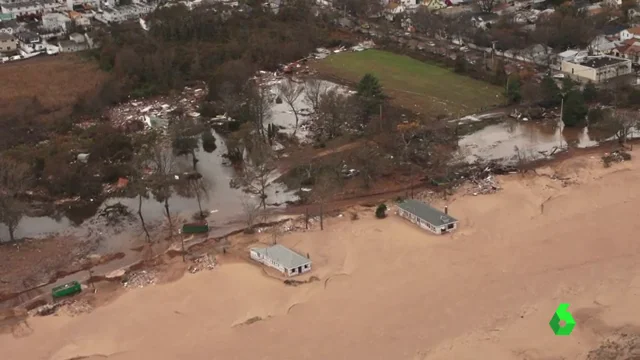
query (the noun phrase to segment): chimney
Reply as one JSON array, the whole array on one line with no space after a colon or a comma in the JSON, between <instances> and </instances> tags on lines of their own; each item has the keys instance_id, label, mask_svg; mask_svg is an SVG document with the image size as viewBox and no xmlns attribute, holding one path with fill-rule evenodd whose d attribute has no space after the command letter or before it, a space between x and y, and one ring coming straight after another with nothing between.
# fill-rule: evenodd
<instances>
[{"instance_id":1,"label":"chimney","mask_svg":"<svg viewBox=\"0 0 640 360\"><path fill-rule=\"evenodd\" d=\"M447 216L448 214L448 206L445 206L444 208L444 212Z\"/></svg>"}]
</instances>

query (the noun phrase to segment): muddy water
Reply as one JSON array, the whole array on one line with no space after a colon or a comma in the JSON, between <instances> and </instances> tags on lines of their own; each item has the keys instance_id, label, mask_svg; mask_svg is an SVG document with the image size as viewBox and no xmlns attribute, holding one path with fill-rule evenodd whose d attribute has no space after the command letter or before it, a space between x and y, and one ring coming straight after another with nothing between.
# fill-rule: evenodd
<instances>
[{"instance_id":1,"label":"muddy water","mask_svg":"<svg viewBox=\"0 0 640 360\"><path fill-rule=\"evenodd\" d=\"M463 137L459 142L461 156L465 161L472 162L478 160L500 160L506 162L513 162L518 160L519 156L531 160L542 158L546 154L569 147L582 148L596 146L599 141L606 140L612 137L601 134L590 134L589 128L564 128L561 122L544 124L518 121L510 119L504 122L487 126L476 132Z\"/></svg>"},{"instance_id":2,"label":"muddy water","mask_svg":"<svg viewBox=\"0 0 640 360\"><path fill-rule=\"evenodd\" d=\"M235 229L244 219L242 204L244 199L255 197L240 190L230 187L230 181L234 176L234 170L224 164L222 155L227 151L224 140L216 133L212 132L216 138L217 149L209 154L200 147L195 154L198 159L197 170L202 174L208 193L202 200L202 208L210 213L207 219L212 226L211 236L221 235L229 229ZM132 224L118 228L104 228L104 222L93 212L87 212L84 219L80 219L81 225L77 226L65 216L57 220L47 217L24 217L16 230L16 237L40 237L55 233L69 233L83 237L101 236L108 237L108 241L101 241L99 252L119 251L132 245L131 233L140 232L140 227L137 217L132 218ZM199 209L196 199L174 194L169 201L170 208L173 217L188 222ZM157 226L165 220L164 206L152 198L143 199L143 212L145 220L150 227ZM274 183L267 190L267 202L271 204L282 204L297 199L293 193L287 191L283 184ZM99 208L120 202L128 207L136 214L138 203L138 198L110 198ZM192 162L190 157L178 157L178 172L193 171ZM8 232L5 226L0 224L0 239L8 239ZM279 205L270 208L283 207Z\"/></svg>"}]
</instances>

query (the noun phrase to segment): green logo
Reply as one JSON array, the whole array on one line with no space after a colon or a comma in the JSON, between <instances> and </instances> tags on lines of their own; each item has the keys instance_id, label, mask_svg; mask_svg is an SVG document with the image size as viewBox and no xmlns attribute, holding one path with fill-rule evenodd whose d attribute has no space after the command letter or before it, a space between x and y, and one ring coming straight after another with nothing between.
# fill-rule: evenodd
<instances>
[{"instance_id":1,"label":"green logo","mask_svg":"<svg viewBox=\"0 0 640 360\"><path fill-rule=\"evenodd\" d=\"M555 335L560 336L565 336L570 335L574 328L576 323L571 313L569 313L567 309L571 305L567 303L561 303L558 307L549 323ZM565 323L561 326L561 321Z\"/></svg>"}]
</instances>

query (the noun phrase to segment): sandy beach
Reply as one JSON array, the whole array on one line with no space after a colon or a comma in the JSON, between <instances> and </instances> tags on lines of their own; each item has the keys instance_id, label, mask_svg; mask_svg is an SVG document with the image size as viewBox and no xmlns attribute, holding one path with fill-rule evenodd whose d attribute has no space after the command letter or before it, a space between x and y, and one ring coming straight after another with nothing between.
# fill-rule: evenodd
<instances>
[{"instance_id":1,"label":"sandy beach","mask_svg":"<svg viewBox=\"0 0 640 360\"><path fill-rule=\"evenodd\" d=\"M386 220L375 219L371 209L362 210L358 221L346 216L329 219L324 231L288 232L279 242L312 257L314 270L300 279L317 276L320 280L292 288L265 274L258 265L243 261L224 261L213 270L182 276L179 280L138 289L120 289L117 296L87 314L32 317L5 327L0 339L3 359L65 360L78 359L136 360L191 359L481 359L586 359L588 352L618 333L640 334L640 259L637 214L640 207L640 152L635 151L633 160L604 169L597 155L580 156L537 170L537 174L515 175L498 178L504 189L492 195L472 196L461 190L450 199L433 203L439 207L449 205L449 214L461 220L458 232L443 236L431 235L392 214ZM548 324L558 304L568 302L577 324L571 336L555 336ZM268 242L268 235L255 235L255 239ZM262 320L247 324L247 320L258 317Z\"/></svg>"}]
</instances>

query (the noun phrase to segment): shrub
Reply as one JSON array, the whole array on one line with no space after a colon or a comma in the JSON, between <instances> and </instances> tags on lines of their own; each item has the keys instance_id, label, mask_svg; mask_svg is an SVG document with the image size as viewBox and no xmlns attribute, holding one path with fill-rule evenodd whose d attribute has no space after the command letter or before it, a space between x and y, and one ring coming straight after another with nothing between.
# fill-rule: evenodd
<instances>
[{"instance_id":1,"label":"shrub","mask_svg":"<svg viewBox=\"0 0 640 360\"><path fill-rule=\"evenodd\" d=\"M378 206L376 210L376 217L381 219L386 217L387 206L383 203Z\"/></svg>"}]
</instances>

